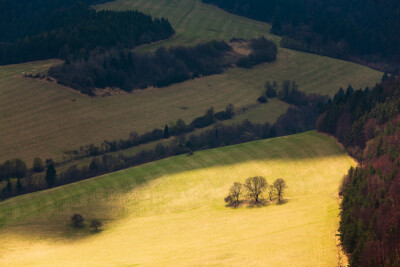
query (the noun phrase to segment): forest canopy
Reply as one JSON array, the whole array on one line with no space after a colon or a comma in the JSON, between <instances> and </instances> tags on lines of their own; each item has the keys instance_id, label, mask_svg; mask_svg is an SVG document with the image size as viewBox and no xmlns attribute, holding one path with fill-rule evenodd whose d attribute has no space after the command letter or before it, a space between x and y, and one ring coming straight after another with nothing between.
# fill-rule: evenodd
<instances>
[{"instance_id":1,"label":"forest canopy","mask_svg":"<svg viewBox=\"0 0 400 267\"><path fill-rule=\"evenodd\" d=\"M400 208L400 163L400 78L385 75L381 83L376 85L373 89L355 90L350 87L346 90L340 89L333 99L325 107L317 122L318 130L335 135L348 151L360 161L359 167L350 169L343 182L340 194L344 197L341 205L340 238L346 252L350 254L350 266L398 266L400 262L399 250L400 244Z\"/></svg>"},{"instance_id":2,"label":"forest canopy","mask_svg":"<svg viewBox=\"0 0 400 267\"><path fill-rule=\"evenodd\" d=\"M216 5L230 12L266 22L272 23L272 33L287 37L282 40L282 45L286 47L364 63L377 63L373 66L392 72L399 72L400 60L400 1L394 0L278 0L202 0L203 2ZM393 65L389 66L385 63Z\"/></svg>"},{"instance_id":3,"label":"forest canopy","mask_svg":"<svg viewBox=\"0 0 400 267\"><path fill-rule=\"evenodd\" d=\"M19 1L9 0L3 0L0 5L0 65L17 63L52 58L58 58L65 59L86 57L90 51L96 48L105 49L116 47L132 48L138 45L168 38L173 35L174 31L168 20L155 18L136 11L101 11L97 12L89 5L99 3L99 0L41 0L37 1L23 0Z\"/></svg>"},{"instance_id":4,"label":"forest canopy","mask_svg":"<svg viewBox=\"0 0 400 267\"><path fill-rule=\"evenodd\" d=\"M276 59L278 51L275 43L261 37L248 41L234 39L230 43L235 42L247 45L251 53L246 56L234 53L231 45L224 41L213 41L191 47L178 46L169 48L160 47L153 53L138 53L116 48L105 52L99 51L91 53L87 59L79 59L68 61L61 65L52 67L49 71L49 75L57 79L59 83L69 86L91 96L96 95L96 89L115 88L130 92L134 89L141 89L149 87L161 87L198 77L221 73L224 69L233 65L249 68L263 62L270 62Z\"/></svg>"}]
</instances>

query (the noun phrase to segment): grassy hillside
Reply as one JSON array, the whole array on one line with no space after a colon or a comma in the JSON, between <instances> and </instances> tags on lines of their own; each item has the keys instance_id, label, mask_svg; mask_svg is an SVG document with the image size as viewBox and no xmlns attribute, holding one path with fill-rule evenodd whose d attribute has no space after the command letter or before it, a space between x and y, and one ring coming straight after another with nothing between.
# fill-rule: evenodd
<instances>
[{"instance_id":1,"label":"grassy hillside","mask_svg":"<svg viewBox=\"0 0 400 267\"><path fill-rule=\"evenodd\" d=\"M128 95L121 95L103 98L90 98L58 85L40 81L22 78L20 73L44 70L58 61L46 61L0 67L0 161L18 156L30 163L34 157L53 158L58 161L62 160L63 152L91 143L99 143L106 139L127 138L130 131L144 132L181 118L188 122L204 113L205 109L214 106L215 110L223 110L227 104L232 103L238 108L254 104L257 98L263 91L264 83L268 80L281 81L285 79L296 80L302 90L324 94L333 94L339 87L351 84L356 88L372 85L381 78L381 73L359 65L329 58L284 49L280 49L278 60L271 64L263 64L251 70L231 69L223 74L189 81L166 88L147 90ZM175 38L140 49L151 49L159 45L189 45L213 39L228 39L234 36L246 38L263 35L272 38L277 38L268 34L270 25L233 15L211 6L203 4L200 0L143 1L125 0L108 3L100 8L137 8L156 16L167 16L177 32ZM265 121L274 122L278 116L285 112L287 106L272 102L248 114L247 117L256 121ZM189 107L185 111L180 107Z\"/></svg>"},{"instance_id":2,"label":"grassy hillside","mask_svg":"<svg viewBox=\"0 0 400 267\"><path fill-rule=\"evenodd\" d=\"M95 8L100 9L106 9L119 10L136 9L149 14L155 17L165 17L169 20L176 32L176 37L170 40L158 42L152 46L145 45L139 50L150 50L161 44L167 46L179 44L180 45L194 45L192 44L218 39L228 39L235 37L249 39L263 35L276 41L280 40L279 36L269 34L270 25L268 24L230 14L219 9L214 6L205 4L197 0L128 0L118 0L100 5Z\"/></svg>"},{"instance_id":3,"label":"grassy hillside","mask_svg":"<svg viewBox=\"0 0 400 267\"><path fill-rule=\"evenodd\" d=\"M338 210L337 191L341 178L348 168L354 163L332 139L316 132L306 133L199 152L190 157L183 155L57 188L14 198L0 203L0 265L10 266L25 265L49 266L126 265L252 265L287 266L296 262L296 266L333 266L338 262L335 235L338 222ZM244 181L248 176L263 175L269 182L279 177L284 178L288 185L288 203L281 205L272 204L261 208L226 208L223 199L230 185L235 181ZM86 219L99 218L105 223L104 230L96 235L85 228L77 231L68 225L69 215L79 211Z\"/></svg>"},{"instance_id":4,"label":"grassy hillside","mask_svg":"<svg viewBox=\"0 0 400 267\"><path fill-rule=\"evenodd\" d=\"M227 104L232 103L238 108L256 103L256 99L263 91L263 86L266 80L277 80L292 79L297 81L303 90L325 93L333 93L340 87L352 83L356 88L372 84L379 78L380 73L364 67L350 63L282 49L277 62L256 67L252 70L232 69L223 74L189 81L166 88L142 91L129 95L124 95L102 98L89 98L64 87L42 81L20 78L21 72L28 72L53 63L53 61L40 62L0 67L0 148L0 160L16 157L21 157L29 162L36 156L49 157L61 160L63 152L90 143L100 143L105 139L126 138L131 131L143 132L158 127L163 127L165 123L181 118L188 122L204 113L205 109L214 106L215 110L223 110ZM287 105L281 105L272 101L247 117L256 121L267 121L274 122L278 116L285 112ZM189 107L183 111L181 107Z\"/></svg>"}]
</instances>

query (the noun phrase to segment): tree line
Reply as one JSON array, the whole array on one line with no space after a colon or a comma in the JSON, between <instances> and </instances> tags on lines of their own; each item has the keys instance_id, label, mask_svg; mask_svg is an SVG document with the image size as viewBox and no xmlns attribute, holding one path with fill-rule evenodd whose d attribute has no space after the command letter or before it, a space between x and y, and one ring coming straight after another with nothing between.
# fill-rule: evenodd
<instances>
[{"instance_id":1,"label":"tree line","mask_svg":"<svg viewBox=\"0 0 400 267\"><path fill-rule=\"evenodd\" d=\"M349 152L357 158L360 163L358 167L350 169L344 179L340 191L342 197L339 232L341 242L345 250L350 256L350 266L398 266L400 262L400 169L399 165L400 159L400 78L384 75L381 83L376 85L372 90L354 90L350 87L346 90L340 89L332 101L327 104L318 121L319 130L332 134L339 139Z\"/></svg>"},{"instance_id":2,"label":"tree line","mask_svg":"<svg viewBox=\"0 0 400 267\"><path fill-rule=\"evenodd\" d=\"M9 178L7 185L0 194L0 200L13 196L66 184L146 163L169 157L183 154L192 155L194 151L231 145L257 140L292 134L308 130L315 129L315 121L309 119L317 116L319 112L318 108L327 97L322 97L311 94L305 95L308 100L290 108L286 113L279 117L275 124L263 123L253 123L247 120L241 123L232 125L215 124L213 128L208 129L197 135L191 134L185 130L205 122L211 122L210 118L217 119L217 114L233 116L233 107L229 105L225 111L214 114L212 109L207 110L206 114L194 120L188 127L183 120L178 120L176 124L163 130L158 128L156 136L160 137L167 133L177 134L168 144L159 144L153 149L145 149L134 155L129 156L121 154L114 156L110 155L105 152L92 159L91 163L78 169L75 164L63 172L57 174L56 165L52 160L46 160L46 163L41 165L46 172L33 177L29 171L27 177L18 180L21 184L19 191ZM119 142L105 142L102 147L92 150L93 146L82 148L82 153L95 154L105 151L111 151L118 148L120 144L128 143L133 144L132 140L139 140L135 138ZM296 84L288 81L283 84ZM265 93L269 92L267 83ZM297 93L297 89L288 91ZM144 135L153 135L153 131ZM283 94L279 90L276 95Z\"/></svg>"},{"instance_id":3,"label":"tree line","mask_svg":"<svg viewBox=\"0 0 400 267\"><path fill-rule=\"evenodd\" d=\"M153 53L140 53L132 52L126 49L115 48L107 51L99 51L93 52L86 58L80 58L66 62L62 65L54 66L49 70L49 75L57 79L59 83L79 90L83 93L93 96L97 88L119 88L130 93L134 89L143 89L149 87L163 87L198 77L221 73L226 68L232 65L231 59L227 60L227 53L232 51L232 47L223 41L212 41L192 47L179 46L168 48L160 47ZM263 37L250 40L251 55L241 56L235 63L239 66L249 68L260 63L274 61L278 53L276 45Z\"/></svg>"},{"instance_id":4,"label":"tree line","mask_svg":"<svg viewBox=\"0 0 400 267\"><path fill-rule=\"evenodd\" d=\"M263 37L259 38L255 38L250 41L250 47L252 51L248 56L242 57L237 61L236 66L244 68L250 68L261 63L275 61L277 57L278 51L277 47L274 42L268 40Z\"/></svg>"},{"instance_id":5,"label":"tree line","mask_svg":"<svg viewBox=\"0 0 400 267\"><path fill-rule=\"evenodd\" d=\"M398 33L400 29L400 18L398 14L400 7L400 2L396 0L352 0L348 1L340 0L279 0L202 0L203 2L216 5L230 12L262 21L268 22L272 24L271 32L284 37L281 42L281 46L365 63L377 63L375 67L395 73L400 73L400 38Z\"/></svg>"},{"instance_id":6,"label":"tree line","mask_svg":"<svg viewBox=\"0 0 400 267\"><path fill-rule=\"evenodd\" d=\"M35 174L40 173L46 170L45 180L47 184L47 187L53 187L56 176L56 172L55 165L54 161L50 159L46 159L45 164L43 162L40 158L36 157L33 162L32 168L28 168L26 163L22 160L18 158L11 160L7 160L2 164L0 164L0 184L5 181L5 186L1 188L0 193L0 200L2 200L14 196L27 193L36 191L42 189L37 187L36 186L32 178Z\"/></svg>"},{"instance_id":7,"label":"tree line","mask_svg":"<svg viewBox=\"0 0 400 267\"><path fill-rule=\"evenodd\" d=\"M279 136L312 130L316 128L316 122L322 106L328 102L329 97L315 94L307 94L300 91L298 86L295 81L284 80L280 87L276 81L271 82L267 81L265 85L265 93L262 95L265 99L278 97L279 99L292 105L284 115L279 117L273 129L272 137ZM131 132L128 139L112 140L106 140L98 146L91 144L83 146L76 150L66 152L70 159L81 159L87 157L96 156L117 151L168 138L174 136L178 136L192 132L196 129L204 128L220 121L228 120L234 117L235 113L235 107L230 103L224 110L216 113L212 107L206 111L204 115L196 118L192 122L188 124L181 119L170 125L166 124L164 129L156 128L153 130L140 135L136 132Z\"/></svg>"},{"instance_id":8,"label":"tree line","mask_svg":"<svg viewBox=\"0 0 400 267\"><path fill-rule=\"evenodd\" d=\"M230 104L222 111L215 113L213 107L209 108L204 115L196 118L191 123L187 124L182 119L178 119L175 123L165 125L164 129L156 128L154 130L146 132L141 135L134 131L130 133L128 139L112 140L106 140L98 146L91 144L85 146L81 146L78 150L69 151L65 153L71 157L69 158L74 160L94 156L98 156L104 154L126 149L148 143L164 139L167 139L174 136L178 136L192 132L196 129L204 128L213 124L219 121L229 120L234 116L235 112L233 104Z\"/></svg>"},{"instance_id":9,"label":"tree line","mask_svg":"<svg viewBox=\"0 0 400 267\"><path fill-rule=\"evenodd\" d=\"M224 199L227 205L237 207L241 204L241 197L246 196L252 200L254 204L260 204L262 195L268 190L268 198L271 203L276 197L278 203L282 203L284 199L284 195L286 191L287 187L286 183L283 179L279 178L274 181L270 186L267 181L264 177L260 176L254 176L246 179L245 183L236 182L230 187L228 195Z\"/></svg>"},{"instance_id":10,"label":"tree line","mask_svg":"<svg viewBox=\"0 0 400 267\"><path fill-rule=\"evenodd\" d=\"M382 83L380 83L371 89L370 88L355 90L350 86L345 90L341 88L331 101L322 109L323 113L318 119L317 126L318 130L334 135L346 147L350 154L360 160L362 160L364 149L368 140L374 137L376 126L385 123L394 117L399 113L400 97L399 99L400 91L398 85L398 78L389 76L385 74L382 79Z\"/></svg>"},{"instance_id":11,"label":"tree line","mask_svg":"<svg viewBox=\"0 0 400 267\"><path fill-rule=\"evenodd\" d=\"M0 64L11 64L51 58L59 58L69 60L88 57L91 51L95 49L104 51L113 47L133 48L138 45L150 43L159 40L168 38L173 35L174 31L168 20L155 18L137 11L113 11L109 10L97 12L89 6L101 2L94 0L70 0L66 1L54 0L43 0L37 1L23 0L19 1L5 0L0 3Z\"/></svg>"},{"instance_id":12,"label":"tree line","mask_svg":"<svg viewBox=\"0 0 400 267\"><path fill-rule=\"evenodd\" d=\"M267 81L265 85L265 91L262 97L270 98L274 98L276 97L285 102L291 104L286 113L278 118L274 128L276 135L280 136L302 132L315 129L316 127L316 122L321 110L325 104L329 102L329 96L324 96L316 94L307 94L299 90L299 87L295 81L284 80L280 86L276 81L271 82Z\"/></svg>"}]
</instances>

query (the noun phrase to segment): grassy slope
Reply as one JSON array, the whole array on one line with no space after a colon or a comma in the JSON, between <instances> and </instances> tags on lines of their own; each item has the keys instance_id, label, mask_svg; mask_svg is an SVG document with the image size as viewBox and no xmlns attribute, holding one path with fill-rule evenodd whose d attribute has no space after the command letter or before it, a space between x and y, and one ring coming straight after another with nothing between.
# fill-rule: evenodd
<instances>
[{"instance_id":1,"label":"grassy slope","mask_svg":"<svg viewBox=\"0 0 400 267\"><path fill-rule=\"evenodd\" d=\"M341 177L354 162L332 139L316 132L308 132L302 134L198 152L193 157L179 156L61 187L14 198L0 203L0 265L10 266L25 265L56 266L121 265L141 264L148 265L251 265L288 266L296 262L296 266L332 266L336 264L337 254L335 243L335 232L338 222L338 205L336 194ZM235 181L242 181L252 175L264 175L269 182L278 177L284 178L289 186L287 197L289 201L283 205L272 204L261 208L226 208L223 199L230 185ZM69 217L74 212L81 212L86 219L101 218L105 223L104 231L98 234L90 234L88 229L76 230L67 225Z\"/></svg>"},{"instance_id":2,"label":"grassy slope","mask_svg":"<svg viewBox=\"0 0 400 267\"><path fill-rule=\"evenodd\" d=\"M214 106L215 110L222 110L227 104L232 103L237 107L251 105L262 92L266 80L280 80L289 79L296 80L304 91L333 94L340 86L346 86L350 83L356 88L374 84L380 78L381 73L356 64L284 49L280 49L279 59L276 63L262 65L250 70L232 69L223 74L189 81L166 88L145 91L130 95L125 95L103 98L90 98L54 84L21 78L20 73L44 69L56 61L47 61L0 67L0 154L0 161L14 157L21 157L30 163L35 156L46 158L52 157L57 160L61 160L63 151L75 149L82 145L101 142L105 139L126 138L131 131L143 132L158 127L163 127L165 123L180 118L190 122L194 117L202 115L207 108ZM140 1L127 0L109 3L102 8L137 8L158 16L168 16L178 33L175 38L150 46L151 49L161 44L167 45L190 44L213 39L228 39L234 36L249 38L262 35L278 39L268 34L270 25L233 15L211 6L202 4L199 0L152 0ZM257 112L249 113L258 121L262 120L272 122L286 110L287 106L271 102ZM188 106L188 110L181 110L180 106Z\"/></svg>"},{"instance_id":3,"label":"grassy slope","mask_svg":"<svg viewBox=\"0 0 400 267\"><path fill-rule=\"evenodd\" d=\"M98 6L97 9L111 9L116 10L137 9L145 13L151 14L154 17L163 17L168 18L176 32L176 37L170 40L157 42L154 45L141 47L140 50L151 50L160 45L160 43L166 46L175 45L190 45L211 40L220 39L228 39L235 37L249 39L263 35L278 42L280 37L269 34L270 25L257 21L229 14L211 5L207 5L197 0L118 0L110 2Z\"/></svg>"}]
</instances>

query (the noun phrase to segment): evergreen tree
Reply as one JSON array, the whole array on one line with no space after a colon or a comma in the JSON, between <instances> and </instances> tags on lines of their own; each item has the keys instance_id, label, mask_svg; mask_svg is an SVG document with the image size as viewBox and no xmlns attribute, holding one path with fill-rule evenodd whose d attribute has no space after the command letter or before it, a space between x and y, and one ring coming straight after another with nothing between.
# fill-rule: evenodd
<instances>
[{"instance_id":1,"label":"evergreen tree","mask_svg":"<svg viewBox=\"0 0 400 267\"><path fill-rule=\"evenodd\" d=\"M36 157L33 162L33 171L36 172L43 172L44 170L44 166L42 160L38 157Z\"/></svg>"},{"instance_id":2,"label":"evergreen tree","mask_svg":"<svg viewBox=\"0 0 400 267\"><path fill-rule=\"evenodd\" d=\"M165 125L164 132L163 131L163 136L166 140L167 139L170 137L169 129L168 125Z\"/></svg>"},{"instance_id":3,"label":"evergreen tree","mask_svg":"<svg viewBox=\"0 0 400 267\"><path fill-rule=\"evenodd\" d=\"M48 187L49 188L53 187L55 185L56 177L57 176L55 167L53 163L51 163L47 168L46 175L45 179Z\"/></svg>"},{"instance_id":4,"label":"evergreen tree","mask_svg":"<svg viewBox=\"0 0 400 267\"><path fill-rule=\"evenodd\" d=\"M11 179L8 179L7 182L6 189L8 193L11 193L12 192L12 188Z\"/></svg>"},{"instance_id":5,"label":"evergreen tree","mask_svg":"<svg viewBox=\"0 0 400 267\"><path fill-rule=\"evenodd\" d=\"M17 186L16 186L18 193L21 193L23 188L19 177L17 180Z\"/></svg>"},{"instance_id":6,"label":"evergreen tree","mask_svg":"<svg viewBox=\"0 0 400 267\"><path fill-rule=\"evenodd\" d=\"M14 168L14 175L12 175L16 178L22 178L26 176L27 172L27 166L25 162L23 160L19 159L15 159L13 162Z\"/></svg>"}]
</instances>

